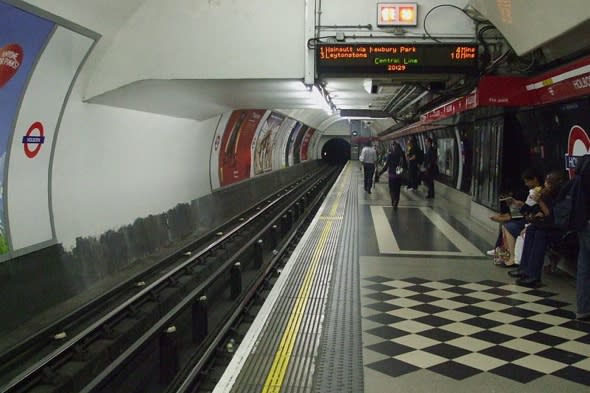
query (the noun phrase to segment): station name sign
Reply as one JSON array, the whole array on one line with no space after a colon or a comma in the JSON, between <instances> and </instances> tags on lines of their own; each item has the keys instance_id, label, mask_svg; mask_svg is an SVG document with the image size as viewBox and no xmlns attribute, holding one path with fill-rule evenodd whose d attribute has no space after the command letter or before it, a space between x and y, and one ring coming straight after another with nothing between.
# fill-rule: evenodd
<instances>
[{"instance_id":1,"label":"station name sign","mask_svg":"<svg viewBox=\"0 0 590 393\"><path fill-rule=\"evenodd\" d=\"M478 66L477 45L464 43L452 44L446 43L436 44L318 44L316 48L316 62L318 74L322 76L375 76L393 74L457 73L471 74L476 73Z\"/></svg>"}]
</instances>

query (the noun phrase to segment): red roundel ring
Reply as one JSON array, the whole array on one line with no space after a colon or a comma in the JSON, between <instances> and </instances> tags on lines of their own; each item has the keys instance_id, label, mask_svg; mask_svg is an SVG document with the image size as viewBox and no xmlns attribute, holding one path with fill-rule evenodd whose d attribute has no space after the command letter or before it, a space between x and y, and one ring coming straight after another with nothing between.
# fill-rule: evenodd
<instances>
[{"instance_id":1,"label":"red roundel ring","mask_svg":"<svg viewBox=\"0 0 590 393\"><path fill-rule=\"evenodd\" d=\"M571 157L576 156L582 156L586 154L590 154L590 139L588 135L584 129L578 125L574 125L570 130L568 140L568 144L567 155ZM574 174L574 168L568 168L570 179Z\"/></svg>"},{"instance_id":2,"label":"red roundel ring","mask_svg":"<svg viewBox=\"0 0 590 393\"><path fill-rule=\"evenodd\" d=\"M41 149L42 143L36 143L36 147L31 150L28 143L23 143L25 155L29 158L34 158L38 154ZM38 130L40 134L40 137L44 137L44 128L41 122L34 122L29 128L26 134L26 137L30 137L33 131Z\"/></svg>"}]
</instances>

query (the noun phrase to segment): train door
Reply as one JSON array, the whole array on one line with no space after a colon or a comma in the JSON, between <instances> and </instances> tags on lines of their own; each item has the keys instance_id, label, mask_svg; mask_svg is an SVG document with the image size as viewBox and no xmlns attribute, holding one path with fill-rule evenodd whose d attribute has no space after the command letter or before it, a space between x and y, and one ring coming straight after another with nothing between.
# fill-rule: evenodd
<instances>
[{"instance_id":1,"label":"train door","mask_svg":"<svg viewBox=\"0 0 590 393\"><path fill-rule=\"evenodd\" d=\"M504 135L504 116L497 116L490 118L478 120L474 124L473 145L473 200L482 205L495 209L497 209L499 204L498 200L501 169L501 157Z\"/></svg>"}]
</instances>

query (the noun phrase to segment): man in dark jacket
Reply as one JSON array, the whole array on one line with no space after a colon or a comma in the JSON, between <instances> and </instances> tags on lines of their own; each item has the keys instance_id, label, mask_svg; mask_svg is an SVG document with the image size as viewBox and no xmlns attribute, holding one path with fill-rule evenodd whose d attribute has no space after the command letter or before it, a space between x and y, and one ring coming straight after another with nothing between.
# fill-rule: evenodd
<instances>
[{"instance_id":1,"label":"man in dark jacket","mask_svg":"<svg viewBox=\"0 0 590 393\"><path fill-rule=\"evenodd\" d=\"M386 159L386 163L379 175L387 171L389 172L388 181L393 210L397 210L400 198L400 190L404 175L403 174L407 169L407 161L399 143L393 142Z\"/></svg>"},{"instance_id":2,"label":"man in dark jacket","mask_svg":"<svg viewBox=\"0 0 590 393\"><path fill-rule=\"evenodd\" d=\"M586 207L582 213L587 224L578 232L579 244L579 250L577 266L576 281L577 313L577 319L586 322L590 322L590 220L590 164L584 165L585 161L590 160L590 155L585 155L580 159L576 168L576 174L581 176L582 191L580 196L585 199L585 203L581 205Z\"/></svg>"},{"instance_id":3,"label":"man in dark jacket","mask_svg":"<svg viewBox=\"0 0 590 393\"><path fill-rule=\"evenodd\" d=\"M417 190L419 182L419 165L422 164L423 157L423 153L420 149L418 145L416 137L411 137L407 144L406 155L406 159L408 164L407 189L412 190Z\"/></svg>"},{"instance_id":4,"label":"man in dark jacket","mask_svg":"<svg viewBox=\"0 0 590 393\"><path fill-rule=\"evenodd\" d=\"M434 198L435 195L434 190L434 179L438 172L437 159L438 161L436 148L434 147L432 138L428 137L425 141L426 145L426 152L424 158L424 166L425 170L424 175L424 182L428 190L426 198Z\"/></svg>"}]
</instances>

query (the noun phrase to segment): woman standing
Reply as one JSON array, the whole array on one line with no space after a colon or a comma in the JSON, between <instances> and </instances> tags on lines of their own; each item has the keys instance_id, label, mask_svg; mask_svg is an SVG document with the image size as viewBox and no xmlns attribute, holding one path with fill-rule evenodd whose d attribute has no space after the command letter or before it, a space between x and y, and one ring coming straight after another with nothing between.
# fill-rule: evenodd
<instances>
[{"instance_id":1,"label":"woman standing","mask_svg":"<svg viewBox=\"0 0 590 393\"><path fill-rule=\"evenodd\" d=\"M391 146L390 150L387 156L385 165L382 170L381 174L388 170L389 188L393 209L397 211L400 195L400 190L404 178L404 174L407 170L407 163L404 152L402 150L400 145L395 141Z\"/></svg>"},{"instance_id":2,"label":"woman standing","mask_svg":"<svg viewBox=\"0 0 590 393\"><path fill-rule=\"evenodd\" d=\"M406 153L408 165L407 181L408 181L407 189L412 190L417 190L419 182L419 164L421 164L421 158L422 152L417 145L417 140L413 137L407 142L407 149Z\"/></svg>"}]
</instances>

